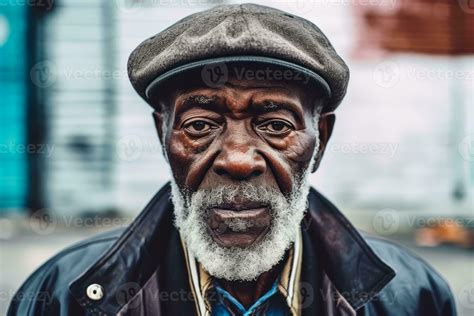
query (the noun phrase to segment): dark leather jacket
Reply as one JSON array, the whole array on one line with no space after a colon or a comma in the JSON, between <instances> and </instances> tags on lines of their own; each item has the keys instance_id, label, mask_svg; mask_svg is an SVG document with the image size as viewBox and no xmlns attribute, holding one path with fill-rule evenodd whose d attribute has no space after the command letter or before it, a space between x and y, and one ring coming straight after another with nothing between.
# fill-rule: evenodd
<instances>
[{"instance_id":1,"label":"dark leather jacket","mask_svg":"<svg viewBox=\"0 0 474 316\"><path fill-rule=\"evenodd\" d=\"M7 315L197 315L178 232L172 224L173 207L170 198L170 187L168 183L163 187L129 227L105 233L65 249L44 264L30 276L14 296ZM445 280L421 259L397 245L374 237L363 237L333 205L312 188L308 197L309 209L302 224L303 246L303 260L300 283L303 288L302 315L422 315L431 316L456 314L453 297ZM100 284L103 290L103 296L96 300L90 299L86 289L92 284Z\"/></svg>"}]
</instances>

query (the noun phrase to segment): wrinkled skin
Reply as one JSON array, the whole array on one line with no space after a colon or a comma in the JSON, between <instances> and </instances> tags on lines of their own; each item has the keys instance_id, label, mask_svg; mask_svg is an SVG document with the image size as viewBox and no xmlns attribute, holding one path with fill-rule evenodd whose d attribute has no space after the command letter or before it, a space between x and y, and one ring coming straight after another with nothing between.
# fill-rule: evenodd
<instances>
[{"instance_id":1,"label":"wrinkled skin","mask_svg":"<svg viewBox=\"0 0 474 316\"><path fill-rule=\"evenodd\" d=\"M155 124L174 177L179 188L191 192L204 188L208 188L245 181L272 187L279 190L286 195L290 193L296 180L309 166L315 147L317 134L315 128L319 129L320 146L312 172L317 170L333 128L335 118L333 114L322 114L318 126L314 126L314 108L324 101L315 93L310 93L303 87L288 82L239 80L230 78L224 86L216 88L206 86L178 87L172 91L168 97L158 101L157 108L162 109L154 112ZM210 216L208 229L214 241L222 246L246 247L259 240L266 232L271 221L265 205L256 205L249 201L240 201L231 205L225 205L214 210ZM278 266L262 275L255 281L247 282L231 282L222 280L223 286L246 306L248 307L270 287L278 272ZM215 231L216 222L234 216L238 218L250 218L261 224L256 228L246 231L221 234Z\"/></svg>"}]
</instances>

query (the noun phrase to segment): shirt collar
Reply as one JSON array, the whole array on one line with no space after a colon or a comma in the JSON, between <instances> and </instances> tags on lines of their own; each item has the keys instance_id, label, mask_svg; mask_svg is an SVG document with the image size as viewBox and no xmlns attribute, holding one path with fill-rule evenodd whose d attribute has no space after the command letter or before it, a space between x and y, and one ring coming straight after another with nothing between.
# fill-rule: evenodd
<instances>
[{"instance_id":1,"label":"shirt collar","mask_svg":"<svg viewBox=\"0 0 474 316\"><path fill-rule=\"evenodd\" d=\"M298 231L297 237L293 245L290 250L279 279L278 290L284 297L293 315L300 315L301 311L299 303L300 299L299 287L297 285L300 279L302 258L303 254L301 231ZM207 299L209 291L213 287L212 277L193 256L182 239L181 241L185 254L186 264L188 271L190 286L196 300L196 308L201 316L210 315L211 309L211 304Z\"/></svg>"}]
</instances>

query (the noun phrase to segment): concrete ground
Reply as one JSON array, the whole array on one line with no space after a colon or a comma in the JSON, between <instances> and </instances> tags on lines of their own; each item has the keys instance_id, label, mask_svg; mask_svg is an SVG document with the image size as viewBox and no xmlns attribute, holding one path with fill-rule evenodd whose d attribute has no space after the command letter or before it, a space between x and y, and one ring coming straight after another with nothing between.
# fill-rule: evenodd
<instances>
[{"instance_id":1,"label":"concrete ground","mask_svg":"<svg viewBox=\"0 0 474 316\"><path fill-rule=\"evenodd\" d=\"M57 232L43 235L26 232L0 241L0 265L1 269L0 284L0 315L4 315L10 300L24 279L43 262L66 246L96 233L89 230L84 231ZM474 252L468 250L450 247L426 248L417 247L408 240L397 240L406 245L436 268L448 281L456 298L459 315L466 316L474 314Z\"/></svg>"}]
</instances>

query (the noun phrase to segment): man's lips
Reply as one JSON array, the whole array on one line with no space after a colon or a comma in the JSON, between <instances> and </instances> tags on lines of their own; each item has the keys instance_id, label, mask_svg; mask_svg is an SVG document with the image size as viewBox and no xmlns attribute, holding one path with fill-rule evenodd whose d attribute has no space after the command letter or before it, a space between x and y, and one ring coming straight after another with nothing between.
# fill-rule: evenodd
<instances>
[{"instance_id":1,"label":"man's lips","mask_svg":"<svg viewBox=\"0 0 474 316\"><path fill-rule=\"evenodd\" d=\"M259 240L267 233L271 223L271 216L268 207L257 204L246 203L241 205L233 204L232 209L227 206L211 209L208 221L208 228L214 240L223 246L229 247L231 246L246 247ZM255 208L248 208L255 205L259 207Z\"/></svg>"},{"instance_id":2,"label":"man's lips","mask_svg":"<svg viewBox=\"0 0 474 316\"><path fill-rule=\"evenodd\" d=\"M263 208L267 208L268 206L269 205L259 202L247 201L243 201L241 202L240 202L223 203L216 207L213 208L215 209L222 210L235 211L235 212L239 211L243 211L250 210L250 211L257 210Z\"/></svg>"}]
</instances>

